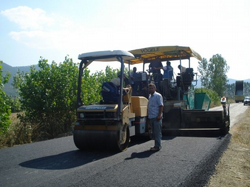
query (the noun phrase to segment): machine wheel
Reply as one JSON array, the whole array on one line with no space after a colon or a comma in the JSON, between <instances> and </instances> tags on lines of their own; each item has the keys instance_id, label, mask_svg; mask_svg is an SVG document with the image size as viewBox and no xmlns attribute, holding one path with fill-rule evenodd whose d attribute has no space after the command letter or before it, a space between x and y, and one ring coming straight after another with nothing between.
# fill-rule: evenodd
<instances>
[{"instance_id":1,"label":"machine wheel","mask_svg":"<svg viewBox=\"0 0 250 187\"><path fill-rule=\"evenodd\" d=\"M75 130L73 136L76 147L81 150L109 150L122 151L126 150L129 144L130 137L129 130L128 126L125 126L121 125L120 128L122 129L115 131L107 131L99 130L101 131L95 130ZM121 124L116 124L119 125Z\"/></svg>"},{"instance_id":2,"label":"machine wheel","mask_svg":"<svg viewBox=\"0 0 250 187\"><path fill-rule=\"evenodd\" d=\"M117 138L118 136L117 145L118 151L125 151L127 148L129 144L130 135L129 133L129 129L127 126L124 132L122 132L118 131L118 135Z\"/></svg>"},{"instance_id":3,"label":"machine wheel","mask_svg":"<svg viewBox=\"0 0 250 187\"><path fill-rule=\"evenodd\" d=\"M220 135L225 136L227 134L228 134L230 127L228 126L226 127L222 129L221 128Z\"/></svg>"},{"instance_id":4,"label":"machine wheel","mask_svg":"<svg viewBox=\"0 0 250 187\"><path fill-rule=\"evenodd\" d=\"M82 138L81 131L77 130L75 132L74 130L73 136L74 142L76 147L81 150L85 150L86 148L85 144L84 144L81 142L85 140L82 140Z\"/></svg>"}]
</instances>

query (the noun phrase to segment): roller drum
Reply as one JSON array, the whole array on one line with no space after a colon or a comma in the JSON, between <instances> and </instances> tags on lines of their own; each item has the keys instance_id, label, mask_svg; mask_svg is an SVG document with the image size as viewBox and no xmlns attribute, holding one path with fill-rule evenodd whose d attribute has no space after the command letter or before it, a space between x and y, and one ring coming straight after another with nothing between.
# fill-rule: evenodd
<instances>
[{"instance_id":1,"label":"roller drum","mask_svg":"<svg viewBox=\"0 0 250 187\"><path fill-rule=\"evenodd\" d=\"M120 131L114 131L94 130L75 130L74 133L73 138L74 136L74 142L77 148L81 150L110 150L123 151L127 149L129 142L129 131L127 127L125 135L124 136L124 140L121 144L120 137Z\"/></svg>"}]
</instances>

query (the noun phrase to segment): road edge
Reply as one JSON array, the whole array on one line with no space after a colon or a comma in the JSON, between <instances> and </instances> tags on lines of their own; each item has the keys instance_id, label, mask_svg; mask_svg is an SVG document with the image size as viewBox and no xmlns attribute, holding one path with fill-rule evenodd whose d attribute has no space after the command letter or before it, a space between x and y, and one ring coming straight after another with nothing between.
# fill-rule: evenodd
<instances>
[{"instance_id":1,"label":"road edge","mask_svg":"<svg viewBox=\"0 0 250 187\"><path fill-rule=\"evenodd\" d=\"M219 162L220 158L222 155L226 150L227 149L231 139L232 135L229 133L223 137L217 137L222 141L219 143L212 149L211 150L208 155L205 156L201 161L194 169L186 178L185 182L182 183L178 186L193 187L198 187L205 186L208 182L210 178L213 174L216 168L216 164Z\"/></svg>"}]
</instances>

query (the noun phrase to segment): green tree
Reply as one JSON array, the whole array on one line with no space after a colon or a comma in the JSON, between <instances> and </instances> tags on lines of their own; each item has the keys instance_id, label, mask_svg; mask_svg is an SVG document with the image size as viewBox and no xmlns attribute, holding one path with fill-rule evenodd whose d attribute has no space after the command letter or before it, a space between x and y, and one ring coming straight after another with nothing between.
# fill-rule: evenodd
<instances>
[{"instance_id":1,"label":"green tree","mask_svg":"<svg viewBox=\"0 0 250 187\"><path fill-rule=\"evenodd\" d=\"M2 65L3 61L0 61L0 107L0 134L5 133L8 128L11 122L10 119L11 110L9 105L6 103L7 97L4 91L3 90L3 86L8 82L10 75L11 74L7 73L4 75L3 76Z\"/></svg>"},{"instance_id":2,"label":"green tree","mask_svg":"<svg viewBox=\"0 0 250 187\"><path fill-rule=\"evenodd\" d=\"M243 85L243 95L248 96L250 96L250 83L248 82L244 82Z\"/></svg>"},{"instance_id":3,"label":"green tree","mask_svg":"<svg viewBox=\"0 0 250 187\"><path fill-rule=\"evenodd\" d=\"M61 133L68 132L75 120L76 92L77 88L78 68L76 64L70 58L66 57L64 61L58 65L54 62L50 65L48 64L48 60L41 58L38 64L40 70L36 70L35 67L31 67L29 73L18 72L14 80L14 86L18 89L20 97L20 101L25 115L21 117L22 121L28 122L32 124L33 134L35 136L41 135L43 137L53 138Z\"/></svg>"},{"instance_id":4,"label":"green tree","mask_svg":"<svg viewBox=\"0 0 250 187\"><path fill-rule=\"evenodd\" d=\"M209 86L209 77L208 64L209 66L207 59L203 58L202 61L198 62L198 67L199 77L201 81L202 86L206 88L210 87Z\"/></svg>"},{"instance_id":5,"label":"green tree","mask_svg":"<svg viewBox=\"0 0 250 187\"><path fill-rule=\"evenodd\" d=\"M89 69L88 68L84 69L82 79L82 93L81 97L84 104L86 105L90 104L99 103L102 99L101 94L102 84L105 82L109 81L115 77L117 77L117 74L118 70L116 69L112 69L111 67L107 66L104 73L103 71L98 71L92 74L91 74Z\"/></svg>"},{"instance_id":6,"label":"green tree","mask_svg":"<svg viewBox=\"0 0 250 187\"><path fill-rule=\"evenodd\" d=\"M217 54L210 58L209 62L208 63L206 59L204 59L200 62L199 63L198 69L202 83L203 86L208 89L214 90L219 96L223 96L225 94L227 82L227 77L226 73L228 72L229 68L226 61L221 55Z\"/></svg>"},{"instance_id":7,"label":"green tree","mask_svg":"<svg viewBox=\"0 0 250 187\"><path fill-rule=\"evenodd\" d=\"M229 98L233 99L235 95L235 84L234 83L232 84L227 84L226 87L225 96Z\"/></svg>"},{"instance_id":8,"label":"green tree","mask_svg":"<svg viewBox=\"0 0 250 187\"><path fill-rule=\"evenodd\" d=\"M20 112L21 110L21 104L18 97L14 97L12 96L6 95L6 103L10 106L11 110L11 113Z\"/></svg>"},{"instance_id":9,"label":"green tree","mask_svg":"<svg viewBox=\"0 0 250 187\"><path fill-rule=\"evenodd\" d=\"M227 81L227 77L226 73L228 72L229 68L226 61L221 55L217 54L216 55L212 55L214 56L210 59L209 69L210 75L210 83L209 88L213 90L218 93L219 96L223 96L226 89Z\"/></svg>"}]
</instances>

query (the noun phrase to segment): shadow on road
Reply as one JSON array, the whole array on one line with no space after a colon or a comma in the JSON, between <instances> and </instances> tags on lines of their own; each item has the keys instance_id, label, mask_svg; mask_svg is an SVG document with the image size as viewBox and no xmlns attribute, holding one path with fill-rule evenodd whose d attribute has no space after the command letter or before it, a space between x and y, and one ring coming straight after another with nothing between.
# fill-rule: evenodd
<instances>
[{"instance_id":1,"label":"shadow on road","mask_svg":"<svg viewBox=\"0 0 250 187\"><path fill-rule=\"evenodd\" d=\"M124 160L130 160L136 158L145 158L149 157L153 154L157 152L154 151L147 150L142 152L137 153L137 152L132 153L130 157L129 157Z\"/></svg>"},{"instance_id":2,"label":"shadow on road","mask_svg":"<svg viewBox=\"0 0 250 187\"><path fill-rule=\"evenodd\" d=\"M57 170L64 169L68 169L84 165L94 161L98 160L114 155L114 152L85 152L78 150L73 150L75 151L71 151L63 153L57 155L53 155L34 159L29 161L24 162L19 164L20 166L25 167L39 169Z\"/></svg>"},{"instance_id":3,"label":"shadow on road","mask_svg":"<svg viewBox=\"0 0 250 187\"><path fill-rule=\"evenodd\" d=\"M74 150L72 151L66 152L55 155L46 156L44 157L38 158L21 163L19 165L23 167L39 169L56 170L64 169L68 169L81 166L101 159L115 155L118 152L112 151L99 150L93 151L86 151ZM136 145L144 143L150 139L147 137L133 137L131 141L129 147L132 147Z\"/></svg>"},{"instance_id":4,"label":"shadow on road","mask_svg":"<svg viewBox=\"0 0 250 187\"><path fill-rule=\"evenodd\" d=\"M129 157L124 160L130 160L136 158L145 158L149 157L153 154L157 152L154 151L146 150L147 151L139 152L140 153L136 152L132 153L130 157ZM135 142L131 144L134 144L131 147L134 145L141 143L145 143L145 142L150 140L149 137L134 137L132 140L132 142ZM163 135L162 140L170 140L176 138L173 136L164 136Z\"/></svg>"}]
</instances>

